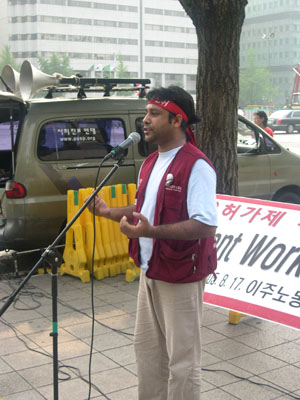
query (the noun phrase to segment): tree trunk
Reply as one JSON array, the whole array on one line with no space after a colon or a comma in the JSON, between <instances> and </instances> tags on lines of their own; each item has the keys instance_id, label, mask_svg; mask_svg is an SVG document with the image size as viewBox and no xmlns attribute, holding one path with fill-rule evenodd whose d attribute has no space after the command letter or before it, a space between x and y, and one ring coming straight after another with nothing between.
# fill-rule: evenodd
<instances>
[{"instance_id":1,"label":"tree trunk","mask_svg":"<svg viewBox=\"0 0 300 400\"><path fill-rule=\"evenodd\" d=\"M239 43L242 26L245 16L245 8L248 0L179 0L187 13L191 18L196 29L198 40L198 64L196 88L197 98L197 111L202 119L197 128L197 144L207 155L213 163L217 171L217 193L222 193L234 195L238 194L238 171L236 145L237 141L237 117L239 90Z\"/></svg>"}]
</instances>

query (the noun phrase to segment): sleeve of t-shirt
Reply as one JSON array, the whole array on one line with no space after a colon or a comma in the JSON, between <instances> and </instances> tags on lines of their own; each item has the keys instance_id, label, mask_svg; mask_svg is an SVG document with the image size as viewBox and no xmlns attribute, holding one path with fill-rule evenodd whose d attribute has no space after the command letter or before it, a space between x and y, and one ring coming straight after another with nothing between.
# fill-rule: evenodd
<instances>
[{"instance_id":1,"label":"sleeve of t-shirt","mask_svg":"<svg viewBox=\"0 0 300 400\"><path fill-rule=\"evenodd\" d=\"M188 184L187 205L189 218L194 219L211 226L217 226L218 222L217 214L216 191L216 174L213 168L203 159L197 160L192 169Z\"/></svg>"}]
</instances>

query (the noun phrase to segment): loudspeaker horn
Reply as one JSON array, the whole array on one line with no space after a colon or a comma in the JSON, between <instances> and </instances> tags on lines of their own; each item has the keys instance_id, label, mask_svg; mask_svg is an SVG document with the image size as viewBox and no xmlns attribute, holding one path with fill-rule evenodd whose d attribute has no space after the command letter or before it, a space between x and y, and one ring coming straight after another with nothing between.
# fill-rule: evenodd
<instances>
[{"instance_id":1,"label":"loudspeaker horn","mask_svg":"<svg viewBox=\"0 0 300 400\"><path fill-rule=\"evenodd\" d=\"M19 73L10 65L8 64L4 66L2 70L1 77L12 93L17 94L21 93L20 92L20 73ZM5 86L1 80L0 89L4 91L8 91L8 90Z\"/></svg>"},{"instance_id":2,"label":"loudspeaker horn","mask_svg":"<svg viewBox=\"0 0 300 400\"><path fill-rule=\"evenodd\" d=\"M25 60L22 64L20 74L20 90L22 98L25 100L29 99L34 93L43 88L49 87L58 86L60 82L60 80L57 76L53 76L46 74L42 72L32 65L29 61Z\"/></svg>"}]
</instances>

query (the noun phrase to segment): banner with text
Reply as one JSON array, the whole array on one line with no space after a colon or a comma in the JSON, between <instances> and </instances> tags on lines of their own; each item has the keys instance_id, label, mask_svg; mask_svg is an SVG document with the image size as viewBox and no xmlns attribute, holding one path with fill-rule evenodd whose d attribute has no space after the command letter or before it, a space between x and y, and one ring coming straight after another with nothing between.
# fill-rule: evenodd
<instances>
[{"instance_id":1,"label":"banner with text","mask_svg":"<svg viewBox=\"0 0 300 400\"><path fill-rule=\"evenodd\" d=\"M206 303L212 304L300 329L300 209L300 205L296 205L217 194L219 225L216 236L218 253L218 267L216 273L216 280L211 274L207 279L204 299Z\"/></svg>"}]
</instances>

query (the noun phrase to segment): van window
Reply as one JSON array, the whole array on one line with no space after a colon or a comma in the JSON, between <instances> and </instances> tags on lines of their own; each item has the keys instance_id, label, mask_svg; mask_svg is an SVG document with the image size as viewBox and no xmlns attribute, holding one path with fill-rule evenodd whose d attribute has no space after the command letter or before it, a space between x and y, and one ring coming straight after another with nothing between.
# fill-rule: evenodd
<instances>
[{"instance_id":1,"label":"van window","mask_svg":"<svg viewBox=\"0 0 300 400\"><path fill-rule=\"evenodd\" d=\"M125 126L122 120L118 119L110 119L103 118L99 119L87 119L56 121L47 123L42 126L39 135L37 153L39 158L44 161L72 160L74 159L99 158L104 157L114 147L120 144L125 138Z\"/></svg>"}]
</instances>

